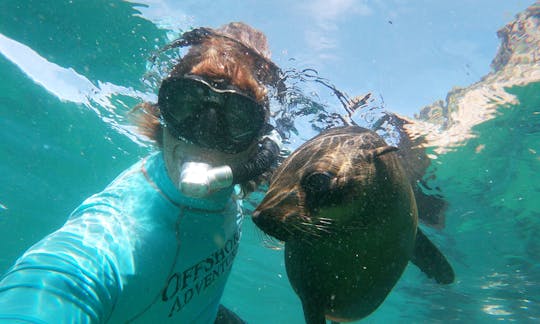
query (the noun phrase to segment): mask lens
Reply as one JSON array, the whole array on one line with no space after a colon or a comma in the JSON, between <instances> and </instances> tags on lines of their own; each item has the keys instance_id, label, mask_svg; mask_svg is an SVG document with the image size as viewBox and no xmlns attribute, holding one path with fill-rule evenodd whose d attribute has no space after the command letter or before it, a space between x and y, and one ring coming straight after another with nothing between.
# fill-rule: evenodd
<instances>
[{"instance_id":1,"label":"mask lens","mask_svg":"<svg viewBox=\"0 0 540 324\"><path fill-rule=\"evenodd\" d=\"M162 84L159 93L158 104L160 108L165 122L173 136L188 140L198 145L230 153L238 153L248 148L259 136L264 124L264 107L246 95L241 94L238 90L228 89L216 89L203 80L182 77L165 79Z\"/></svg>"},{"instance_id":2,"label":"mask lens","mask_svg":"<svg viewBox=\"0 0 540 324\"><path fill-rule=\"evenodd\" d=\"M264 123L264 113L261 106L261 111L254 110L253 105L248 98L231 96L228 101L228 110L224 117L231 142L238 143L252 142L253 138L259 137L259 132Z\"/></svg>"}]
</instances>

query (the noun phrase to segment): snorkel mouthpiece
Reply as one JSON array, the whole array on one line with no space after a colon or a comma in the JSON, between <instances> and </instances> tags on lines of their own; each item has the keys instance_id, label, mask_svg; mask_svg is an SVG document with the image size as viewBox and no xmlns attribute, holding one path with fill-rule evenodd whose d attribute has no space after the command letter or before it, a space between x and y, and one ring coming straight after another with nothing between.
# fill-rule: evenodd
<instances>
[{"instance_id":1,"label":"snorkel mouthpiece","mask_svg":"<svg viewBox=\"0 0 540 324\"><path fill-rule=\"evenodd\" d=\"M187 196L195 198L201 198L207 196L213 192L229 187L233 184L233 174L231 168L228 166L223 166L212 168L209 164L198 162L187 162L181 165L180 173L179 186L182 193Z\"/></svg>"},{"instance_id":2,"label":"snorkel mouthpiece","mask_svg":"<svg viewBox=\"0 0 540 324\"><path fill-rule=\"evenodd\" d=\"M181 192L185 195L194 198L201 198L219 190L254 179L269 169L276 160L279 155L281 148L281 138L279 134L276 130L272 130L269 134L264 136L260 141L258 150L254 157L248 161L238 164L225 165L217 167L213 167L207 163L199 162L185 162L179 165L179 187Z\"/></svg>"}]
</instances>

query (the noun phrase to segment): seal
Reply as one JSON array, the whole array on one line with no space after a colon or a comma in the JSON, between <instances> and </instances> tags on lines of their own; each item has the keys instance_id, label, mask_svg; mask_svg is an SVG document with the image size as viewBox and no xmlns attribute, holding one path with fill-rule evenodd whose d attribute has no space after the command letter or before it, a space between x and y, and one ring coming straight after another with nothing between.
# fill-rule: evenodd
<instances>
[{"instance_id":1,"label":"seal","mask_svg":"<svg viewBox=\"0 0 540 324\"><path fill-rule=\"evenodd\" d=\"M327 130L302 145L285 160L275 172L265 197L254 212L252 218L256 225L266 233L285 242L285 262L289 281L302 302L305 318L308 324L325 323L325 319L340 322L358 320L372 313L384 300L399 279L410 260L426 274L442 284L448 284L454 282L454 271L443 255L418 227L418 214L414 195L408 178L396 154L397 148L387 145L383 139L374 132L357 126L347 126Z\"/></svg>"}]
</instances>

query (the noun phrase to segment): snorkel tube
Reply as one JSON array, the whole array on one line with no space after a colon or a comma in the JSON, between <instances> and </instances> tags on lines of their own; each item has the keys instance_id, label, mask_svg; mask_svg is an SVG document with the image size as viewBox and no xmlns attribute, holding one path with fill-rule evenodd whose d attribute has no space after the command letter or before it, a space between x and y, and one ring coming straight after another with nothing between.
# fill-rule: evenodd
<instances>
[{"instance_id":1,"label":"snorkel tube","mask_svg":"<svg viewBox=\"0 0 540 324\"><path fill-rule=\"evenodd\" d=\"M235 165L226 165L217 167L213 167L206 163L196 162L185 162L180 166L179 185L180 190L184 195L195 198L202 198L216 191L241 183L251 180L259 176L267 170L276 160L279 155L281 148L281 138L279 134L276 130L272 130L269 134L264 136L259 143L258 151L253 158L241 164Z\"/></svg>"}]
</instances>

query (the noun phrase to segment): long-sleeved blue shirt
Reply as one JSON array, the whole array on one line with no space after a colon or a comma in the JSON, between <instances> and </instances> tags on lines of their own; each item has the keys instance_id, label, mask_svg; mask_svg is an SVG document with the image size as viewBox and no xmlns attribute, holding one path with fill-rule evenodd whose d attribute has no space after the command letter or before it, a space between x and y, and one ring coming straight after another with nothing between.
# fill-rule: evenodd
<instances>
[{"instance_id":1,"label":"long-sleeved blue shirt","mask_svg":"<svg viewBox=\"0 0 540 324\"><path fill-rule=\"evenodd\" d=\"M156 323L213 323L228 275L239 244L242 214L239 205L231 198L232 188L224 189L204 199L193 199L182 195L173 184L166 171L162 153L156 153L144 159L124 172L103 191L85 200L71 215L68 220L60 229L41 240L22 255L0 281L0 322L18 323L123 323L127 322Z\"/></svg>"}]
</instances>

